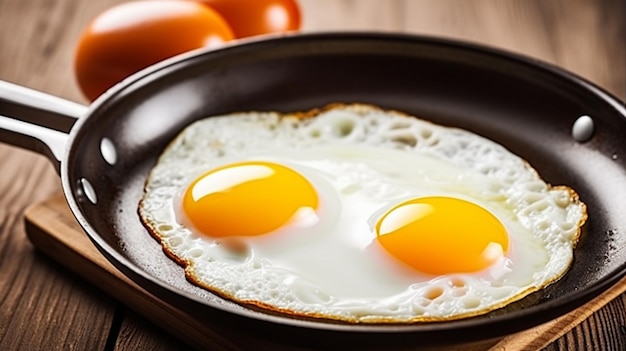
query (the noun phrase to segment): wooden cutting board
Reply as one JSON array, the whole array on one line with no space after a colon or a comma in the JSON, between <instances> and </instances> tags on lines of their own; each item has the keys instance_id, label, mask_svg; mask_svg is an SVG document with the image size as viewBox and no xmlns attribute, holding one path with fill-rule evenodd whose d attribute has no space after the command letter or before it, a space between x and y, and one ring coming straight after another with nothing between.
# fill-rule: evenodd
<instances>
[{"instance_id":1,"label":"wooden cutting board","mask_svg":"<svg viewBox=\"0 0 626 351\"><path fill-rule=\"evenodd\" d=\"M57 195L45 201L32 205L26 210L25 219L26 231L31 241L38 249L145 317L194 347L231 350L247 349L251 348L260 349L287 350L287 346L281 344L276 340L260 340L238 330L226 329L220 326L218 320L215 324L200 323L191 316L160 300L131 281L112 266L97 250L89 240L73 217L62 195ZM583 321L596 311L618 296L626 291L626 279L624 279L589 303L560 318L526 331L515 334L499 340L477 345L467 345L466 350L536 350L545 347ZM302 351L307 348L303 344Z\"/></svg>"}]
</instances>

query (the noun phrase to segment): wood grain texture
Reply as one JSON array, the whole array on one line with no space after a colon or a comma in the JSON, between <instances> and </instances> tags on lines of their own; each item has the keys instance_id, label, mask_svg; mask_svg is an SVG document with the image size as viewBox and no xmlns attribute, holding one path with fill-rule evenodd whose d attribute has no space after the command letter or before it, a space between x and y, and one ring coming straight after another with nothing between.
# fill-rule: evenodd
<instances>
[{"instance_id":1,"label":"wood grain texture","mask_svg":"<svg viewBox=\"0 0 626 351\"><path fill-rule=\"evenodd\" d=\"M576 73L606 88L614 94L622 98L626 97L626 84L623 79L626 69L624 64L608 64L612 62L626 62L626 29L623 21L611 20L617 16L623 16L626 10L624 1L618 0L587 1L581 0L570 1L516 0L491 1L487 0L465 1L443 0L429 6L420 6L420 1L407 1L409 7L405 13L417 13L427 11L430 15L414 21L407 21L407 30L454 38L486 44L543 60L552 63ZM467 26L468 17L479 25ZM447 23L447 26L437 26L437 23Z\"/></svg>"},{"instance_id":2,"label":"wood grain texture","mask_svg":"<svg viewBox=\"0 0 626 351\"><path fill-rule=\"evenodd\" d=\"M590 80L622 99L626 98L626 2L621 0L299 0L303 11L303 31L356 30L397 31L446 37L481 43L516 52L555 64ZM170 350L172 339L150 321L129 312L121 313L117 302L37 252L26 237L22 220L26 206L46 199L60 190L58 177L47 160L35 154L0 144L0 350L28 349L55 350L69 349L92 350L112 349L125 350L147 347ZM73 49L82 28L98 13L122 0L0 0L0 79L24 85L75 101L86 103L73 78L72 69ZM560 338L561 330L545 330L540 337L547 350L585 350L589 349L622 350L626 348L625 298L623 294ZM539 345L521 341L514 350L535 350ZM229 348L228 341L215 345L215 349ZM51 252L61 250L52 246Z\"/></svg>"},{"instance_id":3,"label":"wood grain texture","mask_svg":"<svg viewBox=\"0 0 626 351\"><path fill-rule=\"evenodd\" d=\"M545 348L545 351L574 350L626 350L626 318L625 312L626 295L622 294L613 300L598 312L594 314L582 324L578 325L570 332Z\"/></svg>"},{"instance_id":4,"label":"wood grain texture","mask_svg":"<svg viewBox=\"0 0 626 351\"><path fill-rule=\"evenodd\" d=\"M2 306L0 310L0 350L59 350L70 346L80 349L98 349L104 346L108 334L112 313L109 307L113 300L64 269L46 257L37 254L24 236L21 216L12 214L2 217L2 230L0 237L2 248L0 255L0 301ZM71 345L64 345L67 340L71 341Z\"/></svg>"},{"instance_id":5,"label":"wood grain texture","mask_svg":"<svg viewBox=\"0 0 626 351\"><path fill-rule=\"evenodd\" d=\"M49 161L35 154L1 144L0 150L0 350L101 350L105 347L114 313L115 301L100 291L37 252L26 238L22 219L24 209L28 204L45 199L60 190L59 179ZM88 10L88 2L66 1L0 0L0 79L24 85L77 101L83 99L74 84L71 72L72 47L82 27L93 13L80 15ZM99 11L97 4L92 11Z\"/></svg>"},{"instance_id":6,"label":"wood grain texture","mask_svg":"<svg viewBox=\"0 0 626 351\"><path fill-rule=\"evenodd\" d=\"M160 351L189 350L188 343L181 342L181 338L175 338L171 330L164 329L155 327L153 323L149 322L148 320L132 311L128 311L123 320L115 345L115 350L143 350Z\"/></svg>"},{"instance_id":7,"label":"wood grain texture","mask_svg":"<svg viewBox=\"0 0 626 351\"><path fill-rule=\"evenodd\" d=\"M367 30L398 31L423 35L430 35L479 43L503 49L535 58L560 66L596 83L622 99L626 98L626 64L626 27L623 19L626 15L626 3L621 0L438 0L392 0L388 1L366 0L340 1L330 0L300 0L304 14L304 31L347 30Z\"/></svg>"}]
</instances>

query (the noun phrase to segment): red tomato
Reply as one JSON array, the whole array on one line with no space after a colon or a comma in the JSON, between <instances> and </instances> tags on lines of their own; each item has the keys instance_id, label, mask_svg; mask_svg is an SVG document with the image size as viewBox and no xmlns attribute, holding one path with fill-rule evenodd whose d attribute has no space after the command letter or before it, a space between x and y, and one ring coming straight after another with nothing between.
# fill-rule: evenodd
<instances>
[{"instance_id":1,"label":"red tomato","mask_svg":"<svg viewBox=\"0 0 626 351\"><path fill-rule=\"evenodd\" d=\"M230 25L233 30L236 37L239 38L261 34L297 30L300 28L301 20L300 10L296 0L194 0L208 5L213 8L223 16Z\"/></svg>"},{"instance_id":2,"label":"red tomato","mask_svg":"<svg viewBox=\"0 0 626 351\"><path fill-rule=\"evenodd\" d=\"M196 48L218 46L234 38L231 28L217 12L206 6L194 2L159 0L147 0L123 3L107 10L95 18L84 31L79 41L75 55L74 68L77 81L85 96L92 100L109 88L126 77L148 66L164 59Z\"/></svg>"}]
</instances>

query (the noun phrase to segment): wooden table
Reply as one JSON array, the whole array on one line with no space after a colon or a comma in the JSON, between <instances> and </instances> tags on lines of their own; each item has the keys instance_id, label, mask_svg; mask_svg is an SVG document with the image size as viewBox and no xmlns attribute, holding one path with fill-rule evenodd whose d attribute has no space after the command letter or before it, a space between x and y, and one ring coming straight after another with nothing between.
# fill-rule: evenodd
<instances>
[{"instance_id":1,"label":"wooden table","mask_svg":"<svg viewBox=\"0 0 626 351\"><path fill-rule=\"evenodd\" d=\"M0 350L127 350L145 349L164 350L187 348L177 336L158 327L159 323L145 318L36 249L26 236L23 214L29 205L46 200L60 192L60 181L49 161L38 155L0 143ZM626 1L616 0L300 0L304 18L303 30L375 30L408 32L449 37L484 43L517 52L559 65L596 83L626 101ZM0 79L20 84L82 103L87 103L78 90L72 71L73 49L82 28L99 12L121 0L0 0ZM536 338L530 337L506 349L586 350L590 349L621 350L626 349L626 295L620 295L595 313L588 311L582 314L582 323L570 330L571 323L562 331L552 329Z\"/></svg>"}]
</instances>

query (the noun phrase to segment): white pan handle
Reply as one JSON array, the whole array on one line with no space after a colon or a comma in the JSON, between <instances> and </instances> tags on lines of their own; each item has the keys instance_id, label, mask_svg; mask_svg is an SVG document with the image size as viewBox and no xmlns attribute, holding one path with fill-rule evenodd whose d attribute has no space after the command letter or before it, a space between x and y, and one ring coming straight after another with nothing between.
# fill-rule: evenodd
<instances>
[{"instance_id":1,"label":"white pan handle","mask_svg":"<svg viewBox=\"0 0 626 351\"><path fill-rule=\"evenodd\" d=\"M0 114L0 141L37 152L48 157L52 161L58 173L60 170L60 164L67 144L68 134L44 127L10 118Z\"/></svg>"},{"instance_id":2,"label":"white pan handle","mask_svg":"<svg viewBox=\"0 0 626 351\"><path fill-rule=\"evenodd\" d=\"M57 97L7 82L0 81L0 141L40 153L48 157L54 164L59 172L61 160L64 154L69 132L76 119L83 115L87 110L86 106Z\"/></svg>"}]
</instances>

